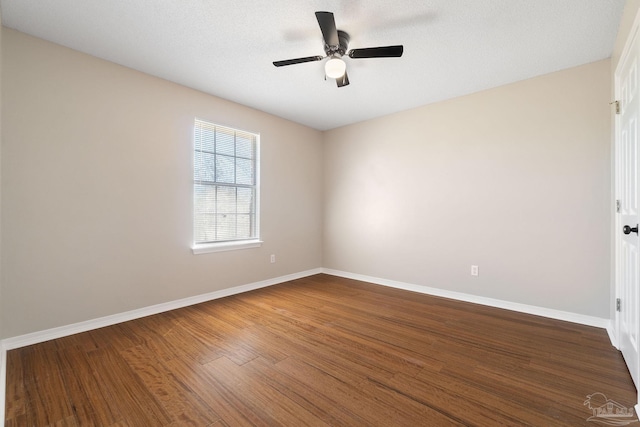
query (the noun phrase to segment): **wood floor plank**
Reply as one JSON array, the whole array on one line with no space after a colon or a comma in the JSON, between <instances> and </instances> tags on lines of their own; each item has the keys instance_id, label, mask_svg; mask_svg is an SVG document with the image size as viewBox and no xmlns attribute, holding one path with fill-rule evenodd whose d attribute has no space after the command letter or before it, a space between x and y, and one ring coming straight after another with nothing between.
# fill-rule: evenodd
<instances>
[{"instance_id":1,"label":"wood floor plank","mask_svg":"<svg viewBox=\"0 0 640 427\"><path fill-rule=\"evenodd\" d=\"M253 329L254 324L242 324L234 314L232 310L227 309L223 304L206 304L206 308L196 311L195 314L198 318L206 321L208 327L214 330L217 337L221 340L222 346L225 350L227 357L232 358L241 353L246 353L245 360L237 360L237 364L242 364L257 357L259 351L255 350L251 335L249 331Z\"/></svg>"},{"instance_id":2,"label":"wood floor plank","mask_svg":"<svg viewBox=\"0 0 640 427\"><path fill-rule=\"evenodd\" d=\"M136 333L139 330L133 325L137 325L138 321L130 321L103 328L96 329L88 332L92 337L93 341L97 343L99 350L106 346L117 350L124 349L141 344L144 340L141 335Z\"/></svg>"},{"instance_id":3,"label":"wood floor plank","mask_svg":"<svg viewBox=\"0 0 640 427\"><path fill-rule=\"evenodd\" d=\"M106 346L90 353L90 361L98 379L105 388L110 402L119 408L119 416L137 426L152 425L162 426L170 423L171 419L158 400L158 396L154 395L152 390L148 389L140 379L137 373L123 359L115 349ZM114 331L119 332L120 328Z\"/></svg>"},{"instance_id":4,"label":"wood floor plank","mask_svg":"<svg viewBox=\"0 0 640 427\"><path fill-rule=\"evenodd\" d=\"M600 392L624 406L632 407L637 394L620 353L610 345L606 330L399 290L321 274L14 350L7 352L7 373L5 426L58 426L157 427L204 426L215 427L295 425L340 426L463 426L589 426L592 413L583 403L589 394Z\"/></svg>"},{"instance_id":5,"label":"wood floor plank","mask_svg":"<svg viewBox=\"0 0 640 427\"><path fill-rule=\"evenodd\" d=\"M397 322L393 322L380 316L373 316L369 313L357 312L353 310L349 310L345 305L337 305L326 306L321 309L317 315L327 325L341 328L352 333L368 337L397 347L404 348L423 354L427 354L431 351L430 346L434 341L432 337L422 331L408 327ZM365 323L367 327L363 327Z\"/></svg>"},{"instance_id":6,"label":"wood floor plank","mask_svg":"<svg viewBox=\"0 0 640 427\"><path fill-rule=\"evenodd\" d=\"M67 348L80 347L84 352L88 352L99 348L101 344L105 345L107 343L97 341L96 336L91 333L95 331L87 331L89 332L80 333L67 336L54 340L50 343L55 346L55 348L59 350Z\"/></svg>"},{"instance_id":7,"label":"wood floor plank","mask_svg":"<svg viewBox=\"0 0 640 427\"><path fill-rule=\"evenodd\" d=\"M167 332L162 338L167 341L164 345L166 348L165 356L169 358L176 357L188 357L203 363L220 357L224 354L221 349L214 344L218 337L209 335L207 328L195 323L191 324L186 320L181 320L176 327Z\"/></svg>"},{"instance_id":8,"label":"wood floor plank","mask_svg":"<svg viewBox=\"0 0 640 427\"><path fill-rule=\"evenodd\" d=\"M156 397L174 423L184 426L208 426L221 418L205 404L201 400L196 394L190 393L189 387L179 381L145 345L141 345L123 350L120 353L129 366L133 369L149 391Z\"/></svg>"},{"instance_id":9,"label":"wood floor plank","mask_svg":"<svg viewBox=\"0 0 640 427\"><path fill-rule=\"evenodd\" d=\"M23 358L24 380L27 399L26 413L28 422L34 425L52 425L73 415L73 410L69 400L56 397L61 394L66 396L67 392L63 380L55 347L50 341L41 345L35 345L21 349L21 357Z\"/></svg>"},{"instance_id":10,"label":"wood floor plank","mask_svg":"<svg viewBox=\"0 0 640 427\"><path fill-rule=\"evenodd\" d=\"M209 406L223 421L231 426L246 427L250 426L263 427L270 426L269 421L258 417L240 398L235 395L233 388L228 388L208 370L202 365L185 358L175 358L165 363L178 380L183 382Z\"/></svg>"},{"instance_id":11,"label":"wood floor plank","mask_svg":"<svg viewBox=\"0 0 640 427\"><path fill-rule=\"evenodd\" d=\"M294 375L290 375L277 369L274 364L261 358L257 358L242 366L247 372L247 373L275 389L311 413L331 426L346 425L366 425L365 420L352 412L343 407L330 396L316 391Z\"/></svg>"},{"instance_id":12,"label":"wood floor plank","mask_svg":"<svg viewBox=\"0 0 640 427\"><path fill-rule=\"evenodd\" d=\"M17 419L25 416L26 407L26 401L24 373L21 351L19 349L7 352L6 369L5 406L5 416L7 420Z\"/></svg>"},{"instance_id":13,"label":"wood floor plank","mask_svg":"<svg viewBox=\"0 0 640 427\"><path fill-rule=\"evenodd\" d=\"M488 426L497 425L557 425L550 422L544 414L539 414L535 421L540 424L531 423L527 418L526 408L521 408L497 397L489 393L483 394L481 390L474 388L468 383L457 382L452 379L442 375L436 376L428 380L410 378L402 374L383 382L372 380L378 387L403 395L452 419L464 425L484 425ZM456 406L450 403L456 401Z\"/></svg>"},{"instance_id":14,"label":"wood floor plank","mask_svg":"<svg viewBox=\"0 0 640 427\"><path fill-rule=\"evenodd\" d=\"M243 329L233 329L230 325L211 316L196 307L187 307L181 310L185 315L183 322L187 322L189 326L188 330L199 338L204 342L218 350L214 356L209 360L202 358L198 358L203 364L222 356L226 356L239 364L243 364L259 356L242 342L244 333ZM194 328L197 324L198 328Z\"/></svg>"},{"instance_id":15,"label":"wood floor plank","mask_svg":"<svg viewBox=\"0 0 640 427\"><path fill-rule=\"evenodd\" d=\"M73 346L58 350L59 364L59 369L63 376L63 380L69 401L74 411L76 419L79 425L93 425L97 426L110 425L118 421L119 417L118 413L111 404L107 395L97 380L86 353ZM95 401L104 403L94 405Z\"/></svg>"},{"instance_id":16,"label":"wood floor plank","mask_svg":"<svg viewBox=\"0 0 640 427\"><path fill-rule=\"evenodd\" d=\"M373 392L367 381L354 385L343 381L317 367L296 358L290 358L275 365L282 372L305 380L307 386L319 392L327 393L326 390L332 390L331 395L337 404L365 419L366 425L379 426L400 425L405 426L421 425L425 420L429 420L430 425L462 425L454 418L446 415L429 407L422 405L419 410L415 410L415 406L406 402L405 396L396 393L393 400L380 399L378 394Z\"/></svg>"},{"instance_id":17,"label":"wood floor plank","mask_svg":"<svg viewBox=\"0 0 640 427\"><path fill-rule=\"evenodd\" d=\"M206 364L207 370L229 389L250 408L252 412L262 419L268 420L270 425L295 426L308 426L327 427L328 425L303 407L298 405L276 389L254 377L244 373L244 369L225 357L223 357Z\"/></svg>"},{"instance_id":18,"label":"wood floor plank","mask_svg":"<svg viewBox=\"0 0 640 427\"><path fill-rule=\"evenodd\" d=\"M358 415L366 420L368 424L374 425L380 423L383 425L393 425L397 420L394 415L384 402L378 403L362 395L359 387L343 381L317 367L293 357L291 357L276 364L277 369L284 373L304 381L305 385L321 393L326 393L326 390L331 390L331 396L334 401L345 407L348 410Z\"/></svg>"},{"instance_id":19,"label":"wood floor plank","mask_svg":"<svg viewBox=\"0 0 640 427\"><path fill-rule=\"evenodd\" d=\"M304 360L312 359L314 364L321 366L327 371L331 371L337 376L347 379L354 384L364 381L368 376L381 377L391 377L394 373L382 364L374 363L364 360L366 355L360 354L353 349L337 348L326 344L325 339L330 337L325 332L317 334L317 330L305 328L300 322L292 320L283 320L282 323L270 325L269 330L282 337L286 336L289 340L288 348L291 353Z\"/></svg>"},{"instance_id":20,"label":"wood floor plank","mask_svg":"<svg viewBox=\"0 0 640 427\"><path fill-rule=\"evenodd\" d=\"M568 389L572 391L567 393L567 388L562 388L561 384L553 383L549 377L541 382L539 377L533 380L525 375L519 370L508 375L495 368L487 367L480 367L475 369L470 373L461 369L447 370L447 374L465 383L471 383L475 386L489 393L497 395L516 404L534 411L552 414L559 414L571 411L582 413L583 403L573 397L577 394L586 396L594 392L587 387L580 388L574 385ZM612 396L618 394L619 390L603 389L605 394Z\"/></svg>"}]
</instances>

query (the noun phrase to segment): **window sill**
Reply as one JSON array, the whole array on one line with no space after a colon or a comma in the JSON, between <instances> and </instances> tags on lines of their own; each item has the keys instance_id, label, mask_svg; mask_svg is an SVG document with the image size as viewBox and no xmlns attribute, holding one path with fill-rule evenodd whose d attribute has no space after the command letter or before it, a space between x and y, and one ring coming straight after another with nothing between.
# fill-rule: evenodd
<instances>
[{"instance_id":1,"label":"window sill","mask_svg":"<svg viewBox=\"0 0 640 427\"><path fill-rule=\"evenodd\" d=\"M248 240L232 242L213 243L203 244L196 245L192 247L193 255L201 254L227 251L254 248L260 247L263 242L257 239L255 240Z\"/></svg>"}]
</instances>

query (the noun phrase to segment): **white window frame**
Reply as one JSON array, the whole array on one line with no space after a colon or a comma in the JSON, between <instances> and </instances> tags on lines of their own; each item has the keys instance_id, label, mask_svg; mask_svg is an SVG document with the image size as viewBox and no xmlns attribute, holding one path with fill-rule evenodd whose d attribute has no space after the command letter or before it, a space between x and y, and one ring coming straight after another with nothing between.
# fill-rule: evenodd
<instances>
[{"instance_id":1,"label":"white window frame","mask_svg":"<svg viewBox=\"0 0 640 427\"><path fill-rule=\"evenodd\" d=\"M202 119L196 117L194 121L192 153L191 157L192 161L192 196L191 200L192 204L192 250L193 254L201 254L226 251L261 247L262 242L260 239L260 136L257 132L252 132L217 124L208 120ZM251 134L255 136L255 165L254 169L255 177L255 185L253 186L255 190L255 236L248 239L244 239L198 243L195 242L195 186L200 181L196 181L194 176L195 166L196 136L197 121L203 122L209 125L233 131ZM224 186L224 182L218 185Z\"/></svg>"}]
</instances>

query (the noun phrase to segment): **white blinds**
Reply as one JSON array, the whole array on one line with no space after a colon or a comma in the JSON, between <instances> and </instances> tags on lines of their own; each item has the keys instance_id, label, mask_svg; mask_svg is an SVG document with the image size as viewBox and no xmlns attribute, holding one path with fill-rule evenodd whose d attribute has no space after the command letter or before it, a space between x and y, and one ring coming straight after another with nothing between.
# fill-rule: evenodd
<instances>
[{"instance_id":1,"label":"white blinds","mask_svg":"<svg viewBox=\"0 0 640 427\"><path fill-rule=\"evenodd\" d=\"M256 175L257 145L257 135L217 125L196 118L195 125L194 175L194 240L196 244L242 240L257 238L256 215L257 184Z\"/></svg>"}]
</instances>

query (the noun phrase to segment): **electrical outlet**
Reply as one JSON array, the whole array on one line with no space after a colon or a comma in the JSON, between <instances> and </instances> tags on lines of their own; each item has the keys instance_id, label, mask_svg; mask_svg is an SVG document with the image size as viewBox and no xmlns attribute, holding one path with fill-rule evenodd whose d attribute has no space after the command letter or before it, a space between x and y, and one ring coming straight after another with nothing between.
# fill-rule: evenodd
<instances>
[{"instance_id":1,"label":"electrical outlet","mask_svg":"<svg viewBox=\"0 0 640 427\"><path fill-rule=\"evenodd\" d=\"M479 267L476 265L471 265L471 275L474 276L478 276L479 274Z\"/></svg>"},{"instance_id":2,"label":"electrical outlet","mask_svg":"<svg viewBox=\"0 0 640 427\"><path fill-rule=\"evenodd\" d=\"M270 257L270 261L271 263L275 263L276 262L276 258L275 254L271 254Z\"/></svg>"}]
</instances>

